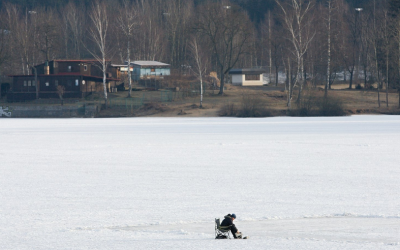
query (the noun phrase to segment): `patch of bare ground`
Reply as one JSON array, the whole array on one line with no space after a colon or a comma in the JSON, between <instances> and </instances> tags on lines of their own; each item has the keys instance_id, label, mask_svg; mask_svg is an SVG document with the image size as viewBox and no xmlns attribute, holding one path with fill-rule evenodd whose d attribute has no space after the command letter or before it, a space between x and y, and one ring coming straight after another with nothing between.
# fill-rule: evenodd
<instances>
[{"instance_id":1,"label":"patch of bare ground","mask_svg":"<svg viewBox=\"0 0 400 250\"><path fill-rule=\"evenodd\" d=\"M159 117L216 117L221 116L221 109L231 104L237 106L241 104L244 95L255 97L267 108L271 116L285 116L289 113L287 105L287 96L283 85L276 86L269 86L247 87L227 85L224 95L218 95L218 90L207 90L204 96L202 109L200 106L200 96L187 97L173 100L172 102L154 103L147 104L138 110L134 110L130 112L114 110L102 110L99 117L115 117L136 116ZM350 115L363 114L400 114L399 103L399 95L395 90L391 90L388 96L388 103L386 103L386 95L385 90L380 92L380 108L378 104L378 93L376 89L349 89L347 84L335 85L328 93L328 95L338 100L340 100L346 113ZM315 90L318 96L323 96L324 92L323 86L318 86ZM295 89L294 98L292 101L292 107L296 107L296 100L297 94ZM126 96L127 92L117 93L122 97ZM153 91L153 95L158 95L157 91Z\"/></svg>"},{"instance_id":2,"label":"patch of bare ground","mask_svg":"<svg viewBox=\"0 0 400 250\"><path fill-rule=\"evenodd\" d=\"M163 113L169 111L169 107L165 104L161 103L148 103L137 109L135 109L131 111L127 111L124 109L120 110L112 107L106 109L102 109L97 116L99 118L123 117L138 117L149 116L158 115Z\"/></svg>"}]
</instances>

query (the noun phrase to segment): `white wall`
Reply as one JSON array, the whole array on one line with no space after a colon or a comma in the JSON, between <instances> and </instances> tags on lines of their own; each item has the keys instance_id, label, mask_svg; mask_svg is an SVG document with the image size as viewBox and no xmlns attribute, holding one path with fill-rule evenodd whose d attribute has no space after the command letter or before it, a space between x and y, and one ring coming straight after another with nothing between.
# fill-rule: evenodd
<instances>
[{"instance_id":1,"label":"white wall","mask_svg":"<svg viewBox=\"0 0 400 250\"><path fill-rule=\"evenodd\" d=\"M245 75L243 75L243 82L242 86L263 86L263 76L264 75L260 74L260 80L256 80L246 81L245 79Z\"/></svg>"},{"instance_id":2,"label":"white wall","mask_svg":"<svg viewBox=\"0 0 400 250\"><path fill-rule=\"evenodd\" d=\"M241 86L244 80L244 75L233 74L232 77L232 83L233 85L237 85Z\"/></svg>"},{"instance_id":3,"label":"white wall","mask_svg":"<svg viewBox=\"0 0 400 250\"><path fill-rule=\"evenodd\" d=\"M256 80L246 81L245 78L245 74L240 74L242 75L237 74L233 74L232 77L232 83L233 85L244 86L263 86L264 82L263 81L263 76L264 75L260 74L260 80Z\"/></svg>"}]
</instances>

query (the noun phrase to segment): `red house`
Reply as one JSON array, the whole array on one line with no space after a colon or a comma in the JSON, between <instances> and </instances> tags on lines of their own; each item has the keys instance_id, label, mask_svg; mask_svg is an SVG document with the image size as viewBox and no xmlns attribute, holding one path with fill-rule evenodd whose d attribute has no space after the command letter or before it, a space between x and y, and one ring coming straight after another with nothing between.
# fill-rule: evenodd
<instances>
[{"instance_id":1,"label":"red house","mask_svg":"<svg viewBox=\"0 0 400 250\"><path fill-rule=\"evenodd\" d=\"M8 101L19 101L36 99L36 94L40 98L58 98L57 87L60 85L65 87L64 98L82 98L87 96L94 92L103 92L103 73L101 69L102 67L98 61L92 60L54 60L49 62L35 66L37 77L37 85L36 82L35 70L32 70L32 75L13 75L13 83L10 91L7 95ZM120 80L113 77L117 75L114 69L110 65L107 68L107 90L109 93L111 89L116 88L117 81Z\"/></svg>"}]
</instances>

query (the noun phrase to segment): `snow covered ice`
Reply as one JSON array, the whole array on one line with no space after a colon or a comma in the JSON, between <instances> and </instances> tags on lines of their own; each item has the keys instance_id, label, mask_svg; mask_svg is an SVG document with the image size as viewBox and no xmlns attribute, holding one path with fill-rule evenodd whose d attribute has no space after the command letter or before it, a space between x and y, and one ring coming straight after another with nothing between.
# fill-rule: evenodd
<instances>
[{"instance_id":1,"label":"snow covered ice","mask_svg":"<svg viewBox=\"0 0 400 250\"><path fill-rule=\"evenodd\" d=\"M219 118L136 118L106 119L0 119L0 249L400 249L400 116L353 116L336 118L276 118L254 119ZM239 217L235 222L240 231L250 236L250 240L214 240L214 218L221 217L229 213L234 213Z\"/></svg>"}]
</instances>

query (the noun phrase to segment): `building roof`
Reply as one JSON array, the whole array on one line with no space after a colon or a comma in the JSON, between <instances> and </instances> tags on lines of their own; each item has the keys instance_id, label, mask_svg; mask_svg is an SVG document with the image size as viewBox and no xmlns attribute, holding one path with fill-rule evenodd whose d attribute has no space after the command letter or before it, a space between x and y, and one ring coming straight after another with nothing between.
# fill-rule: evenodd
<instances>
[{"instance_id":1,"label":"building roof","mask_svg":"<svg viewBox=\"0 0 400 250\"><path fill-rule=\"evenodd\" d=\"M112 67L127 67L127 65L111 64Z\"/></svg>"},{"instance_id":2,"label":"building roof","mask_svg":"<svg viewBox=\"0 0 400 250\"><path fill-rule=\"evenodd\" d=\"M233 75L234 74L261 74L266 73L266 71L265 69L257 68L246 68L244 69L233 69L229 71L229 74Z\"/></svg>"},{"instance_id":3,"label":"building roof","mask_svg":"<svg viewBox=\"0 0 400 250\"><path fill-rule=\"evenodd\" d=\"M83 60L79 59L75 60L61 59L57 59L52 61L61 62L98 62L98 60L92 59L81 59ZM107 60L105 61L109 61L111 60Z\"/></svg>"},{"instance_id":4,"label":"building roof","mask_svg":"<svg viewBox=\"0 0 400 250\"><path fill-rule=\"evenodd\" d=\"M57 59L49 61L49 63L52 62L63 62L80 63L101 63L97 60L93 59L79 59L75 60L61 59ZM45 63L38 64L33 67L36 67L41 66L46 64L46 62L43 62ZM112 60L106 60L106 62L110 62Z\"/></svg>"},{"instance_id":5,"label":"building roof","mask_svg":"<svg viewBox=\"0 0 400 250\"><path fill-rule=\"evenodd\" d=\"M134 61L130 63L134 65L145 66L171 66L168 64L156 61Z\"/></svg>"},{"instance_id":6,"label":"building roof","mask_svg":"<svg viewBox=\"0 0 400 250\"><path fill-rule=\"evenodd\" d=\"M59 77L72 76L88 78L103 80L103 77L87 75L77 73L73 72L64 72L66 73L52 74L47 75L45 74L39 74L36 76L41 77ZM9 75L9 77L35 77L35 75ZM109 81L120 81L120 79L112 78L107 77L106 79Z\"/></svg>"}]
</instances>

